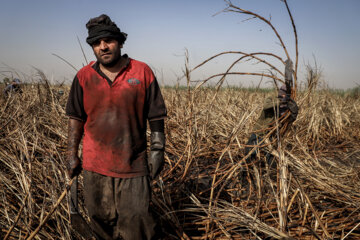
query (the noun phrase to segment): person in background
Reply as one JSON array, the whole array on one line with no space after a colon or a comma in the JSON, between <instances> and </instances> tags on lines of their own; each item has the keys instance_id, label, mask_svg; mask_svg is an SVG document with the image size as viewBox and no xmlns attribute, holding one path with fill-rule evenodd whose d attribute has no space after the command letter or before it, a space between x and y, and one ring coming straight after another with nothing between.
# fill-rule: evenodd
<instances>
[{"instance_id":1,"label":"person in background","mask_svg":"<svg viewBox=\"0 0 360 240\"><path fill-rule=\"evenodd\" d=\"M13 79L4 89L3 92L5 96L8 96L13 93L20 93L22 92L21 85L21 81L17 78Z\"/></svg>"},{"instance_id":2,"label":"person in background","mask_svg":"<svg viewBox=\"0 0 360 240\"><path fill-rule=\"evenodd\" d=\"M248 140L247 145L245 149L245 156L255 147L257 149L251 153L248 159L254 159L258 151L258 147L256 147L262 141L263 137L267 135L269 129L277 124L276 119L280 120L283 115L289 110L290 114L289 118L287 119L288 123L292 123L296 120L298 113L298 107L296 103L293 99L286 99L286 85L282 85L278 91L277 99L270 97L265 99L262 111L260 116L254 125L253 132ZM269 164L271 164L272 156L270 153L266 152L265 156ZM276 134L275 131L270 138ZM262 145L266 144L263 141Z\"/></svg>"},{"instance_id":3,"label":"person in background","mask_svg":"<svg viewBox=\"0 0 360 240\"><path fill-rule=\"evenodd\" d=\"M127 54L121 55L121 50L127 37L107 15L103 14L98 17L90 19L86 25L88 32L87 43L91 46L97 60L82 68L76 75L73 81L66 108L66 113L69 117L68 126L68 148L67 152L68 174L71 178L78 175L84 169L84 193L85 203L90 219L92 228L96 234L98 239L122 239L129 240L154 239L158 236L156 230L156 223L150 211L151 190L149 180L157 177L163 167L165 142L164 123L167 113L164 101L157 81L151 69L144 63L131 58ZM146 137L147 121L151 131L150 142L150 155L147 159L147 141ZM79 145L83 136L83 156L82 163L78 155Z\"/></svg>"}]
</instances>

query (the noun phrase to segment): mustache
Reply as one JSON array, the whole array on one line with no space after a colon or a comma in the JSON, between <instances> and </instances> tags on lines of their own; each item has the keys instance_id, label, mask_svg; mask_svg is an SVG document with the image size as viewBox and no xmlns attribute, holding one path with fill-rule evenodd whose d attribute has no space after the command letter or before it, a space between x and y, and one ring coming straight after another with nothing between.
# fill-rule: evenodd
<instances>
[{"instance_id":1,"label":"mustache","mask_svg":"<svg viewBox=\"0 0 360 240\"><path fill-rule=\"evenodd\" d=\"M100 52L100 56L109 54L113 53L108 49L104 50L101 50Z\"/></svg>"}]
</instances>

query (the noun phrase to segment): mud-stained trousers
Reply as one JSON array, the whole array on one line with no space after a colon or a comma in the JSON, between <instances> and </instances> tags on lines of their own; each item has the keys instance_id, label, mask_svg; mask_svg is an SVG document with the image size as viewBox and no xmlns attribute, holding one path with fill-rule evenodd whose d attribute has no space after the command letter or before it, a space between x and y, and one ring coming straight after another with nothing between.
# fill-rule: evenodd
<instances>
[{"instance_id":1,"label":"mud-stained trousers","mask_svg":"<svg viewBox=\"0 0 360 240\"><path fill-rule=\"evenodd\" d=\"M155 230L156 224L150 210L150 202L151 194L148 176L132 178L115 178L102 175L88 171L84 171L84 192L85 204L91 221L91 225L98 238L108 240L113 239L136 240L145 240L156 239L155 234Z\"/></svg>"}]
</instances>

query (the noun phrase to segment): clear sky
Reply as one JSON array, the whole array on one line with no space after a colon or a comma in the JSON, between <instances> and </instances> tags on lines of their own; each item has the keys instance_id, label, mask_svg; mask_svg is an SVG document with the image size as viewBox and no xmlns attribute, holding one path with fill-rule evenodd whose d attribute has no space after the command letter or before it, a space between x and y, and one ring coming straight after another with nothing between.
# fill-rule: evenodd
<instances>
[{"instance_id":1,"label":"clear sky","mask_svg":"<svg viewBox=\"0 0 360 240\"><path fill-rule=\"evenodd\" d=\"M185 59L185 48L189 53L191 66L195 66L212 55L225 51L257 52L262 51L272 52L286 58L273 32L259 20L244 21L248 16L234 13L222 13L215 15L226 7L224 0L134 0L130 1L120 0L56 0L1 0L0 17L0 73L5 76L10 67L21 73L34 74L34 66L44 71L50 79L60 82L65 80L70 83L76 71L52 54L56 54L67 60L79 70L85 63L77 38L78 36L88 60L95 60L92 51L86 42L87 32L85 25L88 20L103 13L109 15L122 31L128 33L128 38L122 51L131 57L149 64L153 69L161 84L174 84L183 71ZM360 0L288 0L298 32L300 58L299 81L305 80L305 64L309 63L314 64L314 58L323 71L324 78L331 88L348 88L358 86L360 79L359 57L360 53ZM292 58L295 57L293 32L285 6L280 0L232 0L233 4L245 9L256 12L268 18L278 30L289 50ZM215 73L224 72L234 58L225 57L219 58L207 67L193 73L192 80L201 79ZM260 79L238 76L229 80L230 84L256 85ZM264 65L249 65L239 63L234 71L252 71L261 72L265 70Z\"/></svg>"}]
</instances>

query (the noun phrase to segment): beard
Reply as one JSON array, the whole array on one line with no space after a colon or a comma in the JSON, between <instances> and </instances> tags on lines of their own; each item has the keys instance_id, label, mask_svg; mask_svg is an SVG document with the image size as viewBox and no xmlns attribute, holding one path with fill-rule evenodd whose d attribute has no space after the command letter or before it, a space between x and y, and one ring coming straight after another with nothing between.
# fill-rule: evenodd
<instances>
[{"instance_id":1,"label":"beard","mask_svg":"<svg viewBox=\"0 0 360 240\"><path fill-rule=\"evenodd\" d=\"M100 51L99 55L95 53L96 58L99 63L105 67L112 67L114 66L120 61L121 57L121 53L120 49L116 49L115 51L112 51L108 49L107 51ZM102 55L105 54L107 55Z\"/></svg>"}]
</instances>

